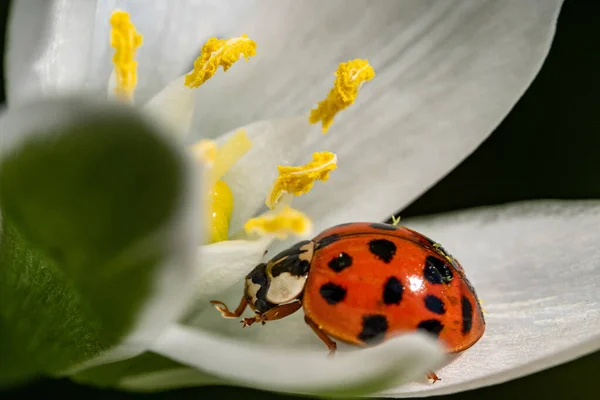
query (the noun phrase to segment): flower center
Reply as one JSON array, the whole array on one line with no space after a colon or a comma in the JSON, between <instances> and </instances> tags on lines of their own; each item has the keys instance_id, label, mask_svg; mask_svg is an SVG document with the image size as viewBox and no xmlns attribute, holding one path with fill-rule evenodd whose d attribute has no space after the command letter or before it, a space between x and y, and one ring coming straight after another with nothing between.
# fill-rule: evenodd
<instances>
[{"instance_id":1,"label":"flower center","mask_svg":"<svg viewBox=\"0 0 600 400\"><path fill-rule=\"evenodd\" d=\"M270 210L262 215L248 220L243 227L247 235L269 235L284 240L289 234L305 235L312 229L312 223L307 216L291 207L294 196L304 195L310 191L316 181L327 181L331 172L337 168L337 156L328 151L314 153L310 162L301 166L278 166L279 174L264 202ZM221 178L250 150L253 144L241 128L219 148L212 140L201 140L188 147L195 159L204 166L206 186L208 191L209 243L218 242L229 239L229 223L235 207L234 197L230 188ZM115 83L114 92L117 98L131 103L137 83L137 63L134 58L136 50L142 43L142 36L137 33L129 15L123 11L115 11L111 16L111 45L115 50L113 59ZM321 122L323 133L327 133L337 113L353 104L363 83L372 79L376 73L366 60L358 59L339 64L334 85L328 94L308 116L308 123L313 124ZM214 75L220 66L226 71L242 57L247 61L256 54L256 43L245 35L227 39L211 38L204 44L191 72L186 74L182 89L197 89Z\"/></svg>"}]
</instances>

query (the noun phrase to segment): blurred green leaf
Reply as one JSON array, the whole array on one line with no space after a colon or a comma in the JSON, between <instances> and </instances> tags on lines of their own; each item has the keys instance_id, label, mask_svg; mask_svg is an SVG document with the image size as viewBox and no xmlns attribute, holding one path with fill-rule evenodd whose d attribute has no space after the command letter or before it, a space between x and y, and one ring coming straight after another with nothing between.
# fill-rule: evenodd
<instances>
[{"instance_id":1,"label":"blurred green leaf","mask_svg":"<svg viewBox=\"0 0 600 400\"><path fill-rule=\"evenodd\" d=\"M34 132L26 137L17 148L0 161L0 205L2 221L0 264L0 338L10 337L10 345L0 345L0 373L15 371L9 378L16 379L37 371L52 375L87 360L116 345L128 332L151 289L155 273L173 247L156 245L161 242L156 231L172 217L184 188L183 165L178 154L138 121L121 116L110 118L103 117L92 124L83 121L59 132Z\"/></svg>"}]
</instances>

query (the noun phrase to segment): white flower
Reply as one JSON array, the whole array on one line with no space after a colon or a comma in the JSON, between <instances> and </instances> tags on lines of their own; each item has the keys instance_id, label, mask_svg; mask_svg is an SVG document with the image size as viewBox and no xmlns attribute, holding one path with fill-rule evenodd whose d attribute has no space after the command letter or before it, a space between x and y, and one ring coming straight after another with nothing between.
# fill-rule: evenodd
<instances>
[{"instance_id":1,"label":"white flower","mask_svg":"<svg viewBox=\"0 0 600 400\"><path fill-rule=\"evenodd\" d=\"M531 203L468 211L443 217L402 222L444 244L462 263L485 304L488 325L481 341L437 372L442 380L433 385L423 380L407 384L440 362L439 348L421 334L406 335L379 346L326 359L324 347L304 323L300 312L283 320L242 330L237 322L221 318L208 301L216 296L232 307L241 295L240 280L262 259L265 248L272 254L298 238L274 242L269 234L256 239L244 236L243 224L263 211L266 198L277 175L277 166L305 164L314 151L335 152L339 164L327 182L317 182L309 193L293 199L293 208L303 213L296 221L312 224L313 232L347 221L380 221L404 207L470 154L506 115L539 70L550 45L561 1L444 1L266 2L154 1L53 1L37 4L15 0L10 21L6 81L9 107L42 96L84 89L102 96L111 95L120 75L112 73L109 18L115 9L127 10L144 42L136 51L137 86L130 100L189 144L195 143L202 163L226 167L223 174L205 175L211 186L220 177L231 190L232 214L226 230L230 240L199 244L197 297L185 321L168 326L158 340L144 342L153 352L180 362L179 367L124 377L119 386L141 390L221 382L295 392L320 392L385 389L386 396L428 395L453 392L496 383L572 359L600 348L599 277L592 266L600 257L595 245L600 214L599 202ZM327 136L308 123L308 112L331 88L331 74L339 63L355 58L368 59L377 75L364 86L355 104L338 114ZM209 37L238 38L244 33L259 46L248 62L241 61L224 74L221 70L196 90L183 85L201 46ZM229 158L211 156L216 146L234 145ZM195 142L214 137L216 142Z\"/></svg>"}]
</instances>

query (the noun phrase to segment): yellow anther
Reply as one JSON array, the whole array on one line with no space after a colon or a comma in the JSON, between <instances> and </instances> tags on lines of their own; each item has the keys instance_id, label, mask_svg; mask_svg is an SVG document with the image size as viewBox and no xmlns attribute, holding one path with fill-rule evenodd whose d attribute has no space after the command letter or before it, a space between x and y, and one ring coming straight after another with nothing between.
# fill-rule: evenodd
<instances>
[{"instance_id":1,"label":"yellow anther","mask_svg":"<svg viewBox=\"0 0 600 400\"><path fill-rule=\"evenodd\" d=\"M277 205L282 195L286 193L292 194L296 197L306 193L311 190L316 180L327 181L329 178L329 173L337 168L337 156L330 152L317 152L313 154L313 160L307 164L302 166L278 166L279 176L274 182L272 187L266 199L265 204L272 209Z\"/></svg>"},{"instance_id":2,"label":"yellow anther","mask_svg":"<svg viewBox=\"0 0 600 400\"><path fill-rule=\"evenodd\" d=\"M121 11L116 11L111 14L110 22L112 27L111 32L111 45L115 50L113 58L114 69L116 80L115 95L122 100L129 101L132 99L133 93L137 85L137 63L134 58L136 50L142 43L142 35L138 34L127 12Z\"/></svg>"},{"instance_id":3,"label":"yellow anther","mask_svg":"<svg viewBox=\"0 0 600 400\"><path fill-rule=\"evenodd\" d=\"M227 40L212 38L207 41L202 49L201 55L195 60L193 71L186 75L185 82L186 87L195 88L200 86L215 74L219 66L222 66L225 72L242 56L247 60L256 54L256 43L245 35L240 37L235 37Z\"/></svg>"},{"instance_id":4,"label":"yellow anther","mask_svg":"<svg viewBox=\"0 0 600 400\"><path fill-rule=\"evenodd\" d=\"M350 105L353 104L358 94L358 90L363 83L372 79L376 75L373 69L366 60L358 59L339 64L338 68L335 74L336 78L333 87L326 98L318 104L317 108L312 110L309 117L309 121L312 125L322 120L322 132L326 133L333 122L335 115Z\"/></svg>"},{"instance_id":5,"label":"yellow anther","mask_svg":"<svg viewBox=\"0 0 600 400\"><path fill-rule=\"evenodd\" d=\"M395 216L390 217L392 218L392 225L394 226L398 226L400 222L401 218L400 216L397 217Z\"/></svg>"},{"instance_id":6,"label":"yellow anther","mask_svg":"<svg viewBox=\"0 0 600 400\"><path fill-rule=\"evenodd\" d=\"M246 233L251 234L255 233L261 236L271 235L281 240L286 239L291 233L299 236L309 234L312 229L312 223L308 217L299 211L288 206L284 206L279 211L266 213L262 216L248 220L244 226Z\"/></svg>"},{"instance_id":7,"label":"yellow anther","mask_svg":"<svg viewBox=\"0 0 600 400\"><path fill-rule=\"evenodd\" d=\"M234 202L233 195L228 185L224 181L220 180L210 189L210 243L213 243L226 240L228 239L229 224L233 209Z\"/></svg>"}]
</instances>

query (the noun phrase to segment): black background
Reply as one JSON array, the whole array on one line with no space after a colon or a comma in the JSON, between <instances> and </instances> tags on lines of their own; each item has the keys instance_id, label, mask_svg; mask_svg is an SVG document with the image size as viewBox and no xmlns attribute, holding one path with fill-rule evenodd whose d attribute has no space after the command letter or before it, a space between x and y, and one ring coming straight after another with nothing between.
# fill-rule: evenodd
<instances>
[{"instance_id":1,"label":"black background","mask_svg":"<svg viewBox=\"0 0 600 400\"><path fill-rule=\"evenodd\" d=\"M497 204L528 199L579 199L600 198L600 125L598 116L600 111L598 75L600 67L599 3L595 0L566 0L559 18L557 33L550 53L542 69L526 93L503 122L483 144L465 161L441 181L402 212L402 217L429 214L476 206ZM477 390L439 397L445 399L479 399L573 398L578 399L597 398L599 392L596 384L600 363L600 351L575 361L506 383ZM127 399L143 398L156 399L196 399L221 397L255 399L292 399L292 397L245 389L226 387L207 387L153 395L131 394L91 388L59 380L48 380L9 392L0 392L0 398L14 398L25 395L48 397L72 395L93 399L98 398ZM0 33L5 33L8 1L1 1L0 6ZM0 86L2 99L4 103L4 87ZM5 42L1 37L0 46Z\"/></svg>"}]
</instances>

